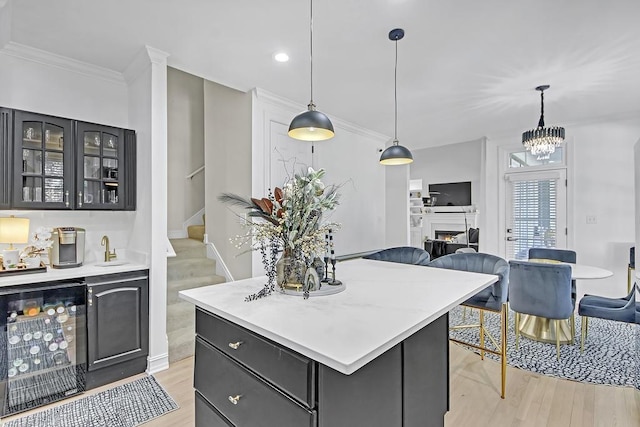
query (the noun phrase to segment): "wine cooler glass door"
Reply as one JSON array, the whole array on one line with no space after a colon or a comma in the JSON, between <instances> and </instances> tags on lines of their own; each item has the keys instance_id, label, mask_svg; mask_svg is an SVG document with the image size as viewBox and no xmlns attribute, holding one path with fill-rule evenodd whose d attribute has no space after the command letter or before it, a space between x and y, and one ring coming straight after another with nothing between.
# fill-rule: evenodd
<instances>
[{"instance_id":1,"label":"wine cooler glass door","mask_svg":"<svg viewBox=\"0 0 640 427\"><path fill-rule=\"evenodd\" d=\"M3 336L0 340L0 396L2 400L1 416L17 413L59 400L84 391L84 373L86 369L86 332L85 285L76 281L70 281L25 286L0 290L0 306L3 313L0 318Z\"/></svg>"}]
</instances>

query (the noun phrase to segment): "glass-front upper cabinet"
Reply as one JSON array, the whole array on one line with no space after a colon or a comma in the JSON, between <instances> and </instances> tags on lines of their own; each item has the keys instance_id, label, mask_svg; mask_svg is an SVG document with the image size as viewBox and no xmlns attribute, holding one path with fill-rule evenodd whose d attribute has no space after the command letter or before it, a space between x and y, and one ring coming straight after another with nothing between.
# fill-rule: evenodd
<instances>
[{"instance_id":1,"label":"glass-front upper cabinet","mask_svg":"<svg viewBox=\"0 0 640 427\"><path fill-rule=\"evenodd\" d=\"M12 168L11 169L12 157L11 152L12 142L11 138L13 122L12 117L13 113L12 110L4 108L0 108L0 209L9 209L11 205L11 201L10 196L11 192L10 188L12 180L10 175Z\"/></svg>"},{"instance_id":2,"label":"glass-front upper cabinet","mask_svg":"<svg viewBox=\"0 0 640 427\"><path fill-rule=\"evenodd\" d=\"M76 134L78 150L77 156L76 209L87 209L94 210L98 209L121 210L124 205L123 189L124 179L124 133L122 129L101 125L82 122L77 122Z\"/></svg>"},{"instance_id":3,"label":"glass-front upper cabinet","mask_svg":"<svg viewBox=\"0 0 640 427\"><path fill-rule=\"evenodd\" d=\"M13 208L38 209L72 209L73 205L72 197L73 191L73 151L71 133L71 120L15 110L14 115L14 148L13 156L14 160L13 193Z\"/></svg>"}]
</instances>

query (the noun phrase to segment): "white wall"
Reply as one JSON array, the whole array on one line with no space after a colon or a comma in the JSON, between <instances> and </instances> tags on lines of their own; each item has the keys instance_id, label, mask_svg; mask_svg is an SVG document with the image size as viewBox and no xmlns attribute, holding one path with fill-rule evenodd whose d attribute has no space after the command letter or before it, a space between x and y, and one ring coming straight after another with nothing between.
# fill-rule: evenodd
<instances>
[{"instance_id":1,"label":"white wall","mask_svg":"<svg viewBox=\"0 0 640 427\"><path fill-rule=\"evenodd\" d=\"M569 168L568 200L569 208L568 224L569 232L568 247L577 251L578 262L601 267L613 271L615 276L606 279L578 281L578 297L585 293L613 296L622 296L626 291L626 270L629 247L633 245L636 213L633 202L634 187L633 145L640 134L640 119L623 119L601 123L566 125ZM501 175L504 171L500 149L520 146L520 134L487 140L485 179L487 186L485 196L484 232L482 238L484 250L504 257L501 249L505 236L504 229L504 182ZM596 215L597 224L586 224L586 215Z\"/></svg>"},{"instance_id":2,"label":"white wall","mask_svg":"<svg viewBox=\"0 0 640 427\"><path fill-rule=\"evenodd\" d=\"M634 147L635 169L635 185L634 189L635 193L635 245L636 248L635 253L635 263L636 267L635 272L635 282L640 282L640 209L640 140L637 141ZM636 296L640 298L640 295Z\"/></svg>"},{"instance_id":3,"label":"white wall","mask_svg":"<svg viewBox=\"0 0 640 427\"><path fill-rule=\"evenodd\" d=\"M220 194L227 192L249 197L251 196L251 182L253 172L251 168L251 95L208 81L204 81L204 104L205 160L206 164L205 177L206 232L235 280L251 277L251 253L240 255L241 251L229 239L245 232L237 215L217 199Z\"/></svg>"},{"instance_id":4,"label":"white wall","mask_svg":"<svg viewBox=\"0 0 640 427\"><path fill-rule=\"evenodd\" d=\"M168 206L168 229L170 235L180 235L184 234L183 223L204 207L205 173L201 172L190 179L184 178L205 164L204 151L204 79L170 67L167 72L168 88L167 92L168 122L168 156L170 160L167 173L168 179L168 195L170 202Z\"/></svg>"}]
</instances>

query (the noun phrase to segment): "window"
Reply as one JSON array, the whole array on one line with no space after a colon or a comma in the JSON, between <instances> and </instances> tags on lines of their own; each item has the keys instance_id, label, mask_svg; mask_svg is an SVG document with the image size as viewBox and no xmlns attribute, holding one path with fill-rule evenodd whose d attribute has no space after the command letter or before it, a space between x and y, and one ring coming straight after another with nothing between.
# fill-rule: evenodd
<instances>
[{"instance_id":1,"label":"window","mask_svg":"<svg viewBox=\"0 0 640 427\"><path fill-rule=\"evenodd\" d=\"M564 151L563 147L557 147L554 153L550 155L550 157L546 159L540 159L536 156L525 150L510 153L508 157L508 168L521 168L552 165L556 166L564 164Z\"/></svg>"}]
</instances>

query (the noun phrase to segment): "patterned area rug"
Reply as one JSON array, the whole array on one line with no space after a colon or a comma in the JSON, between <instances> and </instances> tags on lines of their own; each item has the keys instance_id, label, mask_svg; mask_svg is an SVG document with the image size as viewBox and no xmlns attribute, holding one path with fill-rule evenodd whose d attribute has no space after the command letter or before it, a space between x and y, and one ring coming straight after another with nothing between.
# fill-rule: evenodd
<instances>
[{"instance_id":1,"label":"patterned area rug","mask_svg":"<svg viewBox=\"0 0 640 427\"><path fill-rule=\"evenodd\" d=\"M130 427L137 426L179 408L174 401L151 375L138 380L59 406L48 409L5 423L3 427Z\"/></svg>"},{"instance_id":2,"label":"patterned area rug","mask_svg":"<svg viewBox=\"0 0 640 427\"><path fill-rule=\"evenodd\" d=\"M560 344L560 362L556 357L556 345L535 341L520 335L520 349L516 351L514 325L515 314L510 310L508 322L507 365L546 375L578 381L600 384L635 387L640 389L640 325L621 323L594 318L590 319L587 339L584 346L584 352L580 354L580 335L581 321L580 316L576 316L576 334L573 345ZM461 340L479 343L478 328L468 329L450 330L450 336ZM498 341L500 337L500 315L485 312L485 323L488 329ZM462 324L462 307L456 307L450 313L450 326ZM479 311L466 309L466 323L477 323ZM497 356L485 353L488 358L499 360Z\"/></svg>"}]
</instances>

